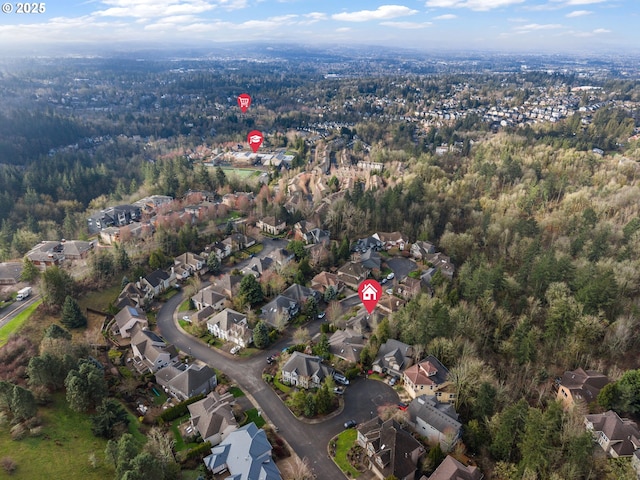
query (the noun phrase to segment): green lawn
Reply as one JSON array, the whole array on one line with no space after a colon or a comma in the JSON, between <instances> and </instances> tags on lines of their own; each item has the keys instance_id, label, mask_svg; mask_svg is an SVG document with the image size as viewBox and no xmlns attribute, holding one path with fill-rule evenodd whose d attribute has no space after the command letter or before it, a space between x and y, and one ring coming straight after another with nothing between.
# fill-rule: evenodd
<instances>
[{"instance_id":1,"label":"green lawn","mask_svg":"<svg viewBox=\"0 0 640 480\"><path fill-rule=\"evenodd\" d=\"M101 289L87 293L78 299L78 303L82 309L91 308L103 312L107 312L109 305L113 304L117 299L118 296L122 289L119 283L108 288Z\"/></svg>"},{"instance_id":2,"label":"green lawn","mask_svg":"<svg viewBox=\"0 0 640 480\"><path fill-rule=\"evenodd\" d=\"M0 329L0 347L6 344L10 335L16 332L26 321L40 304L42 302L39 300L25 309L25 310L20 313L13 319Z\"/></svg>"},{"instance_id":3,"label":"green lawn","mask_svg":"<svg viewBox=\"0 0 640 480\"><path fill-rule=\"evenodd\" d=\"M274 385L281 391L286 394L289 394L292 388L280 382L279 376L276 376L273 380Z\"/></svg>"},{"instance_id":4,"label":"green lawn","mask_svg":"<svg viewBox=\"0 0 640 480\"><path fill-rule=\"evenodd\" d=\"M335 461L342 471L356 478L360 473L354 468L353 468L347 459L347 453L354 444L357 437L357 430L352 428L353 429L347 429L336 437L336 452Z\"/></svg>"},{"instance_id":5,"label":"green lawn","mask_svg":"<svg viewBox=\"0 0 640 480\"><path fill-rule=\"evenodd\" d=\"M174 447L176 452L193 448L199 445L198 443L185 443L184 439L180 433L178 426L185 422L189 420L190 415L188 414L175 420L171 424L171 430L173 434L175 439L175 443Z\"/></svg>"},{"instance_id":6,"label":"green lawn","mask_svg":"<svg viewBox=\"0 0 640 480\"><path fill-rule=\"evenodd\" d=\"M245 394L239 387L234 387L236 386L229 388L229 393L231 393L232 394L234 398L238 398L246 395Z\"/></svg>"},{"instance_id":7,"label":"green lawn","mask_svg":"<svg viewBox=\"0 0 640 480\"><path fill-rule=\"evenodd\" d=\"M262 416L258 414L258 410L254 408L249 410L245 412L247 416L246 420L242 424L243 426L252 422L255 423L258 428L260 428L265 425L266 422Z\"/></svg>"},{"instance_id":8,"label":"green lawn","mask_svg":"<svg viewBox=\"0 0 640 480\"><path fill-rule=\"evenodd\" d=\"M190 310L190 299L188 298L179 306L178 311L181 312Z\"/></svg>"},{"instance_id":9,"label":"green lawn","mask_svg":"<svg viewBox=\"0 0 640 480\"><path fill-rule=\"evenodd\" d=\"M40 436L13 441L10 436L8 426L0 427L0 456L10 456L17 464L17 470L10 478L30 480L37 479L96 480L113 479L114 469L104 463L104 453L107 441L93 436L89 416L85 414L77 413L69 409L62 394L56 394L52 406L39 409L39 414L43 419L43 430ZM94 454L98 461L95 470L89 463L89 454ZM9 478L2 469L0 471L0 478Z\"/></svg>"}]
</instances>

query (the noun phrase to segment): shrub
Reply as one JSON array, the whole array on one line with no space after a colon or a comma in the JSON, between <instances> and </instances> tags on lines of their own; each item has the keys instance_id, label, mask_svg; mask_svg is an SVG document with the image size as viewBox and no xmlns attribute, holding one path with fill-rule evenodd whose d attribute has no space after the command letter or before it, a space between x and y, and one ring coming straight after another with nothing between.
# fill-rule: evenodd
<instances>
[{"instance_id":1,"label":"shrub","mask_svg":"<svg viewBox=\"0 0 640 480\"><path fill-rule=\"evenodd\" d=\"M200 394L178 404L166 410L160 414L159 418L165 422L170 422L179 418L187 414L188 412L188 405L197 402L205 397L206 395Z\"/></svg>"},{"instance_id":2,"label":"shrub","mask_svg":"<svg viewBox=\"0 0 640 480\"><path fill-rule=\"evenodd\" d=\"M186 459L189 459L198 457L202 457L211 453L211 449L212 447L210 442L204 442L204 443L193 448L188 451L186 455Z\"/></svg>"},{"instance_id":3,"label":"shrub","mask_svg":"<svg viewBox=\"0 0 640 480\"><path fill-rule=\"evenodd\" d=\"M11 457L5 456L0 460L0 464L4 470L7 474L11 475L15 472L17 468L17 464Z\"/></svg>"}]
</instances>

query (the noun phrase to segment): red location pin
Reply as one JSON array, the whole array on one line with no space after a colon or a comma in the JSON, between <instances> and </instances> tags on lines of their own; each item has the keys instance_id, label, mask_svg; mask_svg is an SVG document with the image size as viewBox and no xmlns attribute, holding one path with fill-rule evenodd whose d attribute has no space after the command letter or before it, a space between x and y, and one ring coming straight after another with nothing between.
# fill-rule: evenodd
<instances>
[{"instance_id":1,"label":"red location pin","mask_svg":"<svg viewBox=\"0 0 640 480\"><path fill-rule=\"evenodd\" d=\"M358 292L362 302L366 309L369 314L374 310L382 294L382 288L380 284L374 280L370 279L364 281L359 285Z\"/></svg>"},{"instance_id":2,"label":"red location pin","mask_svg":"<svg viewBox=\"0 0 640 480\"><path fill-rule=\"evenodd\" d=\"M244 93L237 97L237 101L242 113L245 113L248 109L251 104L251 98L248 94Z\"/></svg>"},{"instance_id":3,"label":"red location pin","mask_svg":"<svg viewBox=\"0 0 640 480\"><path fill-rule=\"evenodd\" d=\"M263 136L261 132L256 130L252 131L248 134L247 141L249 145L252 149L255 154L257 151L260 147L263 141Z\"/></svg>"}]
</instances>

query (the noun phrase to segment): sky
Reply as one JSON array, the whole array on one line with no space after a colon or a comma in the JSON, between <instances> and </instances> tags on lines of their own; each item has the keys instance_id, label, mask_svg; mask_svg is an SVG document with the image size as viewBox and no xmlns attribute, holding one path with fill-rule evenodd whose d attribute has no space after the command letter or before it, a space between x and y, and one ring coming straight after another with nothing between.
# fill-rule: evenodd
<instances>
[{"instance_id":1,"label":"sky","mask_svg":"<svg viewBox=\"0 0 640 480\"><path fill-rule=\"evenodd\" d=\"M557 53L637 53L640 49L640 0L285 0L52 0L38 4L44 12L17 13L18 3L0 1L0 45L6 54L45 52L49 47L58 46L70 53L80 49L131 48L209 47L219 43L239 42L313 45L379 45L427 50L476 51L480 50Z\"/></svg>"}]
</instances>

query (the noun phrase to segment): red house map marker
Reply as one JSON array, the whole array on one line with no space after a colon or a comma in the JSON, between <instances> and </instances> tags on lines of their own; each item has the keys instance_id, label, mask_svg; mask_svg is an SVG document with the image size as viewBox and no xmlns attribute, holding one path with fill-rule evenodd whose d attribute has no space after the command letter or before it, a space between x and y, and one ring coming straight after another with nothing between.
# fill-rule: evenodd
<instances>
[{"instance_id":1,"label":"red house map marker","mask_svg":"<svg viewBox=\"0 0 640 480\"><path fill-rule=\"evenodd\" d=\"M247 111L251 104L251 98L248 94L244 93L237 97L237 102L243 114Z\"/></svg>"},{"instance_id":2,"label":"red house map marker","mask_svg":"<svg viewBox=\"0 0 640 480\"><path fill-rule=\"evenodd\" d=\"M260 147L263 141L263 136L261 132L256 130L252 131L248 134L247 141L249 145L252 149L255 154L257 151Z\"/></svg>"},{"instance_id":3,"label":"red house map marker","mask_svg":"<svg viewBox=\"0 0 640 480\"><path fill-rule=\"evenodd\" d=\"M369 314L374 310L382 294L382 288L380 284L375 280L370 279L364 281L359 285L358 292L362 302L366 309Z\"/></svg>"}]
</instances>

